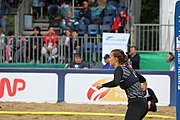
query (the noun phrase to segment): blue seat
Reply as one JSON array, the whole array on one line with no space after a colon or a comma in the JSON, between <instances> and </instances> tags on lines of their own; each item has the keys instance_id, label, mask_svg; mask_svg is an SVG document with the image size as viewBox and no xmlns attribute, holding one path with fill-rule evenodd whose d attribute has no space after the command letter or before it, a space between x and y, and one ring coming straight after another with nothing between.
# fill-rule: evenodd
<instances>
[{"instance_id":1,"label":"blue seat","mask_svg":"<svg viewBox=\"0 0 180 120\"><path fill-rule=\"evenodd\" d=\"M79 27L78 33L79 35L83 35L86 34L87 28L88 27L84 24L80 24Z\"/></svg>"},{"instance_id":2,"label":"blue seat","mask_svg":"<svg viewBox=\"0 0 180 120\"><path fill-rule=\"evenodd\" d=\"M104 16L103 19L103 24L106 25L112 25L114 21L112 16Z\"/></svg>"},{"instance_id":3,"label":"blue seat","mask_svg":"<svg viewBox=\"0 0 180 120\"><path fill-rule=\"evenodd\" d=\"M90 42L85 42L84 45L84 53L93 53L94 51L94 43Z\"/></svg>"},{"instance_id":4,"label":"blue seat","mask_svg":"<svg viewBox=\"0 0 180 120\"><path fill-rule=\"evenodd\" d=\"M100 28L100 34L102 34L104 32L110 32L110 28L111 30L110 25L101 25Z\"/></svg>"},{"instance_id":5,"label":"blue seat","mask_svg":"<svg viewBox=\"0 0 180 120\"><path fill-rule=\"evenodd\" d=\"M116 16L116 10L107 10L105 14L105 16L117 17Z\"/></svg>"},{"instance_id":6,"label":"blue seat","mask_svg":"<svg viewBox=\"0 0 180 120\"><path fill-rule=\"evenodd\" d=\"M95 48L96 52L97 53L102 53L102 42L98 42L96 46L96 50Z\"/></svg>"},{"instance_id":7,"label":"blue seat","mask_svg":"<svg viewBox=\"0 0 180 120\"><path fill-rule=\"evenodd\" d=\"M99 26L96 24L92 24L88 25L88 34L90 35L94 35L99 34Z\"/></svg>"},{"instance_id":8,"label":"blue seat","mask_svg":"<svg viewBox=\"0 0 180 120\"><path fill-rule=\"evenodd\" d=\"M128 2L126 1L122 1L124 2L120 2L118 7L120 8L127 9L128 7Z\"/></svg>"}]
</instances>

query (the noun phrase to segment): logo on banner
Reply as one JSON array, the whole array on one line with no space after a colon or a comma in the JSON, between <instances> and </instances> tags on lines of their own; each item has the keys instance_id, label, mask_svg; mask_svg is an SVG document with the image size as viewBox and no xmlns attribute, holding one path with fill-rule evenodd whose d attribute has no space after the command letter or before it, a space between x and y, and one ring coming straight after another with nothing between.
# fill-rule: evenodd
<instances>
[{"instance_id":1,"label":"logo on banner","mask_svg":"<svg viewBox=\"0 0 180 120\"><path fill-rule=\"evenodd\" d=\"M103 99L107 94L108 96L108 93L112 90L110 88L104 89L100 89L99 91L96 87L99 83L103 83L108 82L106 81L110 79L106 78L101 80L100 80L94 83L89 89L87 93L87 98L90 100L94 101Z\"/></svg>"},{"instance_id":2,"label":"logo on banner","mask_svg":"<svg viewBox=\"0 0 180 120\"><path fill-rule=\"evenodd\" d=\"M113 37L113 36L109 36L104 40L111 41L119 41L119 39Z\"/></svg>"},{"instance_id":3,"label":"logo on banner","mask_svg":"<svg viewBox=\"0 0 180 120\"><path fill-rule=\"evenodd\" d=\"M106 83L114 79L112 78L104 78L106 79L102 79L96 82L91 86L90 87L87 93L87 98L92 101L115 101L119 102L119 101L123 102L127 102L127 98L126 94L124 90L120 89L120 87L118 86L114 88L103 88L99 90L96 87L99 83L104 84L102 83Z\"/></svg>"},{"instance_id":4,"label":"logo on banner","mask_svg":"<svg viewBox=\"0 0 180 120\"><path fill-rule=\"evenodd\" d=\"M11 97L15 96L17 91L23 91L25 89L26 85L25 81L23 79L19 79L15 78L13 82L13 83L12 87L10 84L10 80L7 78L2 78L0 81L0 97L1 99L4 95L5 87L6 85L7 91L9 96Z\"/></svg>"}]
</instances>

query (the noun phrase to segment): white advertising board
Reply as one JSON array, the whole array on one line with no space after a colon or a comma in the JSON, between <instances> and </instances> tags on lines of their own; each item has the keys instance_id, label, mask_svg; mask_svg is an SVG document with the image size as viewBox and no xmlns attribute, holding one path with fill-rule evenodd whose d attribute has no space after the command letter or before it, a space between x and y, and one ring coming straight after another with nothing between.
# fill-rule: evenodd
<instances>
[{"instance_id":1,"label":"white advertising board","mask_svg":"<svg viewBox=\"0 0 180 120\"><path fill-rule=\"evenodd\" d=\"M119 86L115 88L112 89L108 88L103 88L99 90L98 90L95 88L96 84L100 83L104 83L113 80L113 74L72 74L68 73L70 74L66 74L65 79L65 102L70 103L79 103L98 104L127 104L127 98L125 93L124 90L120 89ZM148 86L153 89L159 101L158 105L161 105L166 106L170 104L170 77L167 75L144 75L148 82Z\"/></svg>"},{"instance_id":2,"label":"white advertising board","mask_svg":"<svg viewBox=\"0 0 180 120\"><path fill-rule=\"evenodd\" d=\"M130 34L128 33L103 33L103 43L102 54L102 58L105 54L109 54L113 49L121 49L125 52L127 52L127 46Z\"/></svg>"},{"instance_id":3,"label":"white advertising board","mask_svg":"<svg viewBox=\"0 0 180 120\"><path fill-rule=\"evenodd\" d=\"M56 103L58 99L58 75L53 73L0 73L0 101L9 101L28 102L35 102L40 103L45 102Z\"/></svg>"}]
</instances>

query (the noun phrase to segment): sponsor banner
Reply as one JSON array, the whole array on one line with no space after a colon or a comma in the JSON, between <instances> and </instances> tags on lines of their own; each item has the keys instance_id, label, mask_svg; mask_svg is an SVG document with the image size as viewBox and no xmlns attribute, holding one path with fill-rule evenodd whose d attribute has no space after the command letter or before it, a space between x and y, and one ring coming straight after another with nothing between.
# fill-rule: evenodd
<instances>
[{"instance_id":1,"label":"sponsor banner","mask_svg":"<svg viewBox=\"0 0 180 120\"><path fill-rule=\"evenodd\" d=\"M124 90L120 89L120 87L119 86L114 88L103 88L99 90L98 90L94 87L99 83L105 83L110 81L113 80L113 74L66 74L65 77L65 102L70 103L79 103L98 104L127 104L127 97ZM159 105L169 105L170 103L170 77L167 75L145 75L146 78L148 82L148 86L152 88L157 96L159 101ZM162 84L163 83L162 87L160 84Z\"/></svg>"},{"instance_id":2,"label":"sponsor banner","mask_svg":"<svg viewBox=\"0 0 180 120\"><path fill-rule=\"evenodd\" d=\"M103 47L102 51L103 51L102 57L106 54L108 54L112 51L110 50L117 49L121 49L125 52L127 52L127 46L130 34L128 33L103 33Z\"/></svg>"},{"instance_id":3,"label":"sponsor banner","mask_svg":"<svg viewBox=\"0 0 180 120\"><path fill-rule=\"evenodd\" d=\"M53 73L0 73L0 101L9 101L28 102L37 102L39 103L43 102L47 102L56 103L58 100L58 75Z\"/></svg>"}]
</instances>

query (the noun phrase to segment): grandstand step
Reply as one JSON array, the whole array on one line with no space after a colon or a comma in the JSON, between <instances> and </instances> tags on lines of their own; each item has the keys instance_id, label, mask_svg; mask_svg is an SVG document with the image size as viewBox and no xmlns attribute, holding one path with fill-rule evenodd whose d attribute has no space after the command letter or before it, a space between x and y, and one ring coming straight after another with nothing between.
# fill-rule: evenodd
<instances>
[{"instance_id":1,"label":"grandstand step","mask_svg":"<svg viewBox=\"0 0 180 120\"><path fill-rule=\"evenodd\" d=\"M49 20L47 19L38 19L33 21L35 23L49 23Z\"/></svg>"},{"instance_id":2,"label":"grandstand step","mask_svg":"<svg viewBox=\"0 0 180 120\"><path fill-rule=\"evenodd\" d=\"M33 27L38 26L41 28L48 28L49 24L49 22L47 23L33 23Z\"/></svg>"}]
</instances>

